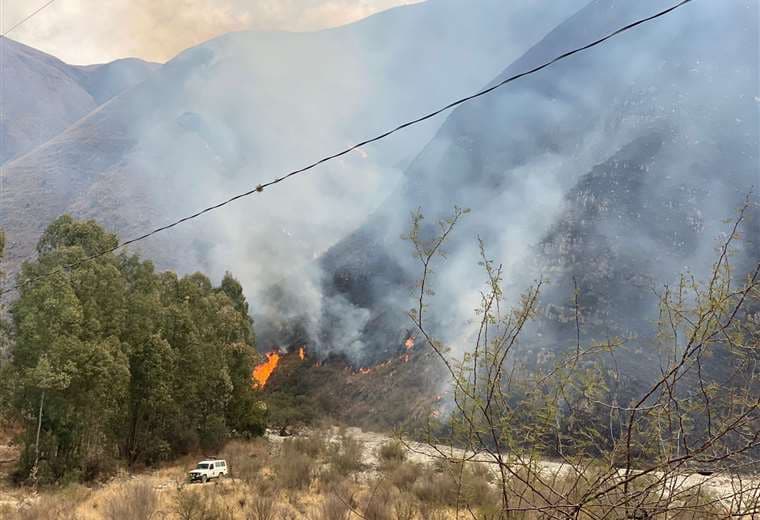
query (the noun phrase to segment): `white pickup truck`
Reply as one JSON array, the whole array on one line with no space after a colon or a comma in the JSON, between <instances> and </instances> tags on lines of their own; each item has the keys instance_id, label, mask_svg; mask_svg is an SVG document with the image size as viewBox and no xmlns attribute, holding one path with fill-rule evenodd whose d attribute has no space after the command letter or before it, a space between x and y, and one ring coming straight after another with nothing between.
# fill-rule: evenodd
<instances>
[{"instance_id":1,"label":"white pickup truck","mask_svg":"<svg viewBox=\"0 0 760 520\"><path fill-rule=\"evenodd\" d=\"M198 463L195 469L189 472L189 478L192 483L198 481L204 483L214 478L220 478L228 475L228 467L225 460L218 459L204 460Z\"/></svg>"}]
</instances>

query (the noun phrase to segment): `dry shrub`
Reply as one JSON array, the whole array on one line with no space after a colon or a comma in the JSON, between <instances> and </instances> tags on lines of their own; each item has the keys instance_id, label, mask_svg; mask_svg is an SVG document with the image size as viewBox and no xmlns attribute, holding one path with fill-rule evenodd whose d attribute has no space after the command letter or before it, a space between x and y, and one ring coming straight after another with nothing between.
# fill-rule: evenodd
<instances>
[{"instance_id":1,"label":"dry shrub","mask_svg":"<svg viewBox=\"0 0 760 520\"><path fill-rule=\"evenodd\" d=\"M367 520L393 520L395 511L394 507L398 494L398 490L385 480L383 479L370 484L370 490L363 499L361 508L362 516Z\"/></svg>"},{"instance_id":2,"label":"dry shrub","mask_svg":"<svg viewBox=\"0 0 760 520\"><path fill-rule=\"evenodd\" d=\"M270 462L270 450L268 442L260 437L252 441L248 442L237 440L229 442L225 447L223 451L223 457L229 465L230 475L243 481L248 483L255 482L260 476L261 469Z\"/></svg>"},{"instance_id":3,"label":"dry shrub","mask_svg":"<svg viewBox=\"0 0 760 520\"><path fill-rule=\"evenodd\" d=\"M278 516L278 520L299 520L303 517L297 512L291 509L281 509L281 510Z\"/></svg>"},{"instance_id":4,"label":"dry shrub","mask_svg":"<svg viewBox=\"0 0 760 520\"><path fill-rule=\"evenodd\" d=\"M247 520L274 520L277 515L277 509L275 504L275 500L270 496L260 495L253 499L250 509L246 517Z\"/></svg>"},{"instance_id":5,"label":"dry shrub","mask_svg":"<svg viewBox=\"0 0 760 520\"><path fill-rule=\"evenodd\" d=\"M429 468L427 468L417 480L412 488L413 494L423 503L448 506L456 504L459 487L458 482L454 475L450 469L443 471L434 471Z\"/></svg>"},{"instance_id":6,"label":"dry shrub","mask_svg":"<svg viewBox=\"0 0 760 520\"><path fill-rule=\"evenodd\" d=\"M394 505L394 520L414 520L416 517L418 509L418 503L414 496L407 493L402 493L397 498Z\"/></svg>"},{"instance_id":7,"label":"dry shrub","mask_svg":"<svg viewBox=\"0 0 760 520\"><path fill-rule=\"evenodd\" d=\"M403 463L406 459L406 450L403 444L398 440L392 440L383 444L378 448L377 453L378 459L383 466L394 466Z\"/></svg>"},{"instance_id":8,"label":"dry shrub","mask_svg":"<svg viewBox=\"0 0 760 520\"><path fill-rule=\"evenodd\" d=\"M400 489L411 489L412 487L423 474L424 470L421 465L412 463L403 463L396 466L388 473L387 477L394 485Z\"/></svg>"},{"instance_id":9,"label":"dry shrub","mask_svg":"<svg viewBox=\"0 0 760 520\"><path fill-rule=\"evenodd\" d=\"M418 468L419 472L411 485L412 493L424 504L450 507L467 505L472 508L489 509L494 503L499 504L498 490L493 484L493 475L487 465L476 463L464 464L454 464L441 465L434 467ZM404 489L408 488L409 484L404 485L404 478L411 479L413 475L405 476L407 469L404 464L397 469L398 474L391 474L391 478L397 482L397 486Z\"/></svg>"},{"instance_id":10,"label":"dry shrub","mask_svg":"<svg viewBox=\"0 0 760 520\"><path fill-rule=\"evenodd\" d=\"M363 446L361 442L346 434L341 434L338 442L331 445L328 454L331 465L340 475L346 475L361 470L364 466L362 461L363 451Z\"/></svg>"},{"instance_id":11,"label":"dry shrub","mask_svg":"<svg viewBox=\"0 0 760 520\"><path fill-rule=\"evenodd\" d=\"M207 487L191 489L185 486L179 486L176 491L174 512L179 520L235 520L233 509L221 500Z\"/></svg>"},{"instance_id":12,"label":"dry shrub","mask_svg":"<svg viewBox=\"0 0 760 520\"><path fill-rule=\"evenodd\" d=\"M346 479L346 475L341 474L338 470L331 465L325 465L327 466L322 466L318 476L317 485L318 483L318 491L321 493L329 492L344 483Z\"/></svg>"},{"instance_id":13,"label":"dry shrub","mask_svg":"<svg viewBox=\"0 0 760 520\"><path fill-rule=\"evenodd\" d=\"M273 467L281 486L287 489L305 489L309 487L314 476L315 468L315 461L305 453L301 452L291 440L286 440L283 444L278 457L274 462Z\"/></svg>"},{"instance_id":14,"label":"dry shrub","mask_svg":"<svg viewBox=\"0 0 760 520\"><path fill-rule=\"evenodd\" d=\"M329 494L328 495L320 507L318 515L318 520L349 520L351 514L350 499L338 494L338 491L334 491Z\"/></svg>"},{"instance_id":15,"label":"dry shrub","mask_svg":"<svg viewBox=\"0 0 760 520\"><path fill-rule=\"evenodd\" d=\"M270 496L275 496L281 484L276 475L266 476L262 475L256 483L250 488L255 495Z\"/></svg>"},{"instance_id":16,"label":"dry shrub","mask_svg":"<svg viewBox=\"0 0 760 520\"><path fill-rule=\"evenodd\" d=\"M7 517L16 520L36 520L41 519L64 520L76 520L77 516L76 512L77 504L66 502L61 502L50 497L46 497L29 507L23 507L12 516Z\"/></svg>"},{"instance_id":17,"label":"dry shrub","mask_svg":"<svg viewBox=\"0 0 760 520\"><path fill-rule=\"evenodd\" d=\"M428 504L424 503L419 505L419 515L422 520L447 520L448 517L445 511L433 504Z\"/></svg>"},{"instance_id":18,"label":"dry shrub","mask_svg":"<svg viewBox=\"0 0 760 520\"><path fill-rule=\"evenodd\" d=\"M91 492L82 486L75 485L66 488L62 491L53 495L44 495L37 501L29 506L24 506L12 516L7 517L16 520L36 520L40 519L63 520L77 520L79 516L76 509L88 498Z\"/></svg>"},{"instance_id":19,"label":"dry shrub","mask_svg":"<svg viewBox=\"0 0 760 520\"><path fill-rule=\"evenodd\" d=\"M325 455L328 450L328 446L325 433L320 430L315 430L304 436L298 436L289 440L295 449L313 459L317 459Z\"/></svg>"},{"instance_id":20,"label":"dry shrub","mask_svg":"<svg viewBox=\"0 0 760 520\"><path fill-rule=\"evenodd\" d=\"M465 465L464 469L460 469L461 481L461 496L460 501L472 507L476 506L484 510L486 510L500 507L500 498L494 485L493 484L494 478L487 464L475 463Z\"/></svg>"},{"instance_id":21,"label":"dry shrub","mask_svg":"<svg viewBox=\"0 0 760 520\"><path fill-rule=\"evenodd\" d=\"M123 486L106 502L103 513L106 520L151 520L156 514L158 503L158 498L157 494L151 485L146 482L138 482Z\"/></svg>"}]
</instances>

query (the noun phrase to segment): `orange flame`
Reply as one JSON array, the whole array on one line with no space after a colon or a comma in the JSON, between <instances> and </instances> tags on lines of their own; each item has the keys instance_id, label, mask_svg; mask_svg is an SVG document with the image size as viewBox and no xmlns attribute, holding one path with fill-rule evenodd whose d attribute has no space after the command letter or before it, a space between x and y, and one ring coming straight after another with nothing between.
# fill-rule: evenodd
<instances>
[{"instance_id":1,"label":"orange flame","mask_svg":"<svg viewBox=\"0 0 760 520\"><path fill-rule=\"evenodd\" d=\"M264 388L268 380L278 365L280 358L279 353L275 352L266 354L267 358L265 362L258 365L253 369L254 388Z\"/></svg>"},{"instance_id":2,"label":"orange flame","mask_svg":"<svg viewBox=\"0 0 760 520\"><path fill-rule=\"evenodd\" d=\"M361 374L367 374L371 372L371 368L360 368L358 372Z\"/></svg>"},{"instance_id":3,"label":"orange flame","mask_svg":"<svg viewBox=\"0 0 760 520\"><path fill-rule=\"evenodd\" d=\"M303 346L299 348L299 358L303 361L305 358L305 346L304 348Z\"/></svg>"},{"instance_id":4,"label":"orange flame","mask_svg":"<svg viewBox=\"0 0 760 520\"><path fill-rule=\"evenodd\" d=\"M407 351L409 351L413 349L414 348L415 340L413 337L409 337L405 342L404 345Z\"/></svg>"}]
</instances>

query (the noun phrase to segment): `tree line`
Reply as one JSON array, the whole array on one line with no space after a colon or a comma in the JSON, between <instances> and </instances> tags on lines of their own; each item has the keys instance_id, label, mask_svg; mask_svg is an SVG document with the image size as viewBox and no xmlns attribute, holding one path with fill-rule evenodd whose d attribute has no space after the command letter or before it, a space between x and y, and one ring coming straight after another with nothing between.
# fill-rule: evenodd
<instances>
[{"instance_id":1,"label":"tree line","mask_svg":"<svg viewBox=\"0 0 760 520\"><path fill-rule=\"evenodd\" d=\"M257 359L253 326L241 285L229 272L217 287L202 273L180 277L172 272L157 272L152 262L130 253L107 254L68 271L62 267L118 245L118 238L92 221L79 221L64 215L50 225L37 243L37 260L22 264L20 280L45 276L22 287L9 312L13 336L0 378L6 414L23 427L23 451L16 478L40 483L93 479L119 465L152 464L198 450L218 450L230 434L255 435L263 433L267 408L258 400L251 384L251 373Z\"/></svg>"}]
</instances>

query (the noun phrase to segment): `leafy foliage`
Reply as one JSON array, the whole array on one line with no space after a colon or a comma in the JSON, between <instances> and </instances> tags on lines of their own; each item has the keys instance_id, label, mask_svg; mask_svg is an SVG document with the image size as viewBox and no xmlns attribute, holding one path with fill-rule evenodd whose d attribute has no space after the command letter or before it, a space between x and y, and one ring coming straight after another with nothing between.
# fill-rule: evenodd
<instances>
[{"instance_id":1,"label":"leafy foliage","mask_svg":"<svg viewBox=\"0 0 760 520\"><path fill-rule=\"evenodd\" d=\"M218 289L200 272L180 278L172 272L157 273L152 263L128 254L108 254L80 265L76 270L64 270L60 267L114 247L119 240L92 221L81 222L64 215L50 225L38 243L38 260L23 265L21 279L53 274L23 287L11 310L16 333L11 362L17 378L12 405L26 428L25 449L19 476L55 482L65 478L93 478L120 459L130 463L153 463L197 449L216 450L232 431L256 435L264 431L265 409L258 404L249 379L256 357L252 324L241 285L228 273Z\"/></svg>"}]
</instances>

